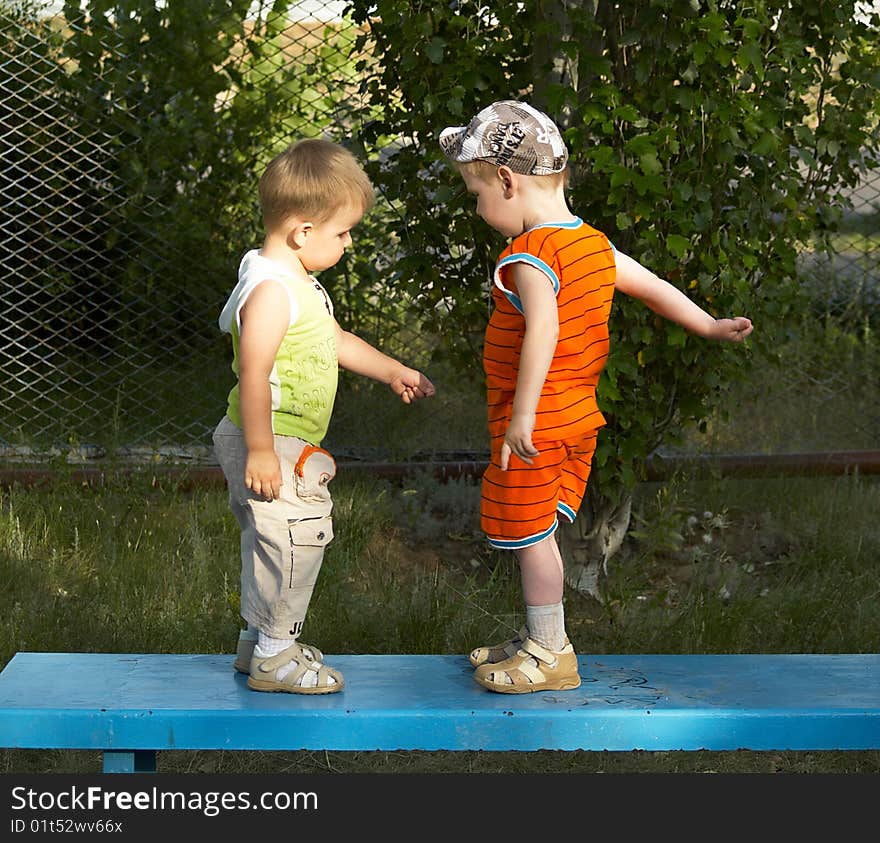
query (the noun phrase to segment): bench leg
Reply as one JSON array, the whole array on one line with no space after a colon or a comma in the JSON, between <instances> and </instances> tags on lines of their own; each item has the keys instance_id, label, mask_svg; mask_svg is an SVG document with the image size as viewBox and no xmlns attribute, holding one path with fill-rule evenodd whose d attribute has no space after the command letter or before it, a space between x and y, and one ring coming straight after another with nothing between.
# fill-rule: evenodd
<instances>
[{"instance_id":1,"label":"bench leg","mask_svg":"<svg viewBox=\"0 0 880 843\"><path fill-rule=\"evenodd\" d=\"M112 773L156 772L156 750L140 750L126 751L106 750L103 754L103 773Z\"/></svg>"}]
</instances>

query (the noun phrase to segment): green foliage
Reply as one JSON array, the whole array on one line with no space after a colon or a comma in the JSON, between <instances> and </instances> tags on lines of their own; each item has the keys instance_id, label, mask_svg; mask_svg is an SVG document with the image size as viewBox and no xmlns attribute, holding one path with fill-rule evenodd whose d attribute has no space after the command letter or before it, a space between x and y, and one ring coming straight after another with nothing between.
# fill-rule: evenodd
<instances>
[{"instance_id":1,"label":"green foliage","mask_svg":"<svg viewBox=\"0 0 880 843\"><path fill-rule=\"evenodd\" d=\"M880 68L869 28L854 19L852 4L791 7L787 4L691 3L665 2L613 11L601 2L595 14L573 17L574 39L603 44L603 55L581 56L577 89L554 89L572 113L566 135L580 176L572 191L573 203L610 235L614 243L684 290L713 315L747 314L756 322L755 344L774 337L771 327L784 320L795 302L798 282L795 261L800 247L831 232L841 187L855 183L864 149L876 148L876 82ZM727 384L749 372L749 352L686 336L678 327L663 322L637 303L619 298L612 326L613 353L600 386L600 401L610 423L597 452L599 478L606 486L617 480L630 487L639 473L638 459L722 402Z\"/></svg>"},{"instance_id":2,"label":"green foliage","mask_svg":"<svg viewBox=\"0 0 880 843\"><path fill-rule=\"evenodd\" d=\"M358 132L367 153L377 152L367 168L380 193L389 201L392 210L385 222L393 252L384 254L384 280L387 287L402 289L420 303L419 312L422 333L444 337L434 352L438 358L448 357L477 373L487 313L486 300L493 255L499 250L499 237L470 213L460 178L437 160L437 136L442 127L464 123L489 99L519 83L527 85L529 54L527 45L509 37L509 32L521 29L515 4L505 4L493 9L469 0L449 6L394 0L381 0L377 4L356 1L349 6L353 20L370 26L361 39L361 46L372 44L373 59L362 59L357 68L365 76L362 86L368 103L382 107Z\"/></svg>"},{"instance_id":3,"label":"green foliage","mask_svg":"<svg viewBox=\"0 0 880 843\"><path fill-rule=\"evenodd\" d=\"M474 215L455 171L442 160L436 137L445 126L465 124L478 109L497 98L532 98L562 124L573 159L571 202L577 213L605 232L616 245L683 290L709 312L720 316L747 315L756 323L755 344L773 334L764 327L783 321L793 306L798 282L795 261L799 246L832 233L843 204L839 189L856 182L861 168L870 165L877 150L877 96L880 60L876 44L877 15L869 23L855 16L855 2L832 4L671 0L550 4L531 1L492 10L468 1L439 6L401 0L372 3L353 0L354 19L368 22L382 68L363 85L370 100L386 103L383 116L365 128L364 140L379 149L372 173L400 210L390 225L399 246L386 275L420 297L425 330L438 330L448 339L442 353L474 364L486 318L488 277L501 243ZM609 425L600 435L593 476L604 494L613 497L632 488L641 475L647 453L705 419L723 400L728 384L749 372L749 348L705 342L660 319L639 303L617 297L612 316L612 353L598 392ZM560 56L567 69L559 76Z\"/></svg>"},{"instance_id":4,"label":"green foliage","mask_svg":"<svg viewBox=\"0 0 880 843\"><path fill-rule=\"evenodd\" d=\"M239 56L241 43L246 39L247 0L201 1L158 5L146 0L119 2L92 0L81 10L79 2L66 2L63 13L72 30L64 46L69 69L68 94L91 137L102 137L96 157L105 178L85 194L91 202L105 204L99 243L106 261L116 265L115 294L126 307L130 319L116 331L132 337L163 337L183 329L193 333L213 324L217 301L204 302L188 281L196 271L227 279L241 236L229 237L232 230L253 217L254 147L265 139L271 108L249 94L246 65Z\"/></svg>"},{"instance_id":5,"label":"green foliage","mask_svg":"<svg viewBox=\"0 0 880 843\"><path fill-rule=\"evenodd\" d=\"M115 266L113 295L130 317L115 331L137 339L154 338L162 345L170 334L214 338L217 312L242 252L261 240L256 184L268 159L297 137L317 134L340 114L328 105L322 85L343 53L336 42L338 29L318 33L319 48L302 46L314 37L307 29L292 27L286 1L253 4L248 0L194 0L184 3L157 4L151 0L92 0L84 5L71 0L63 8L70 30L64 44L67 95L90 139L97 138L95 160L105 177L85 189L85 201L104 207L96 237L104 261ZM205 294L216 287L216 297Z\"/></svg>"}]
</instances>

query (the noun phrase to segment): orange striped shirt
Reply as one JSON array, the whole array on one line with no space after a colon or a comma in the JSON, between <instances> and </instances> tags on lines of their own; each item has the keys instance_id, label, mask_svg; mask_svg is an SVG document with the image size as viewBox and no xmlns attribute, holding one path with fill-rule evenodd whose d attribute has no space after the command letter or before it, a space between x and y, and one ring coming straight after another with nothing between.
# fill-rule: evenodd
<instances>
[{"instance_id":1,"label":"orange striped shirt","mask_svg":"<svg viewBox=\"0 0 880 843\"><path fill-rule=\"evenodd\" d=\"M514 262L525 262L545 273L556 291L559 322L559 335L554 355L538 402L533 441L575 441L606 424L596 401L596 388L609 352L608 324L615 282L614 249L604 234L578 219L570 223L550 223L537 226L516 237L500 255L494 272L493 311L486 330L483 359L486 376L489 426L492 437L503 437L509 422L526 324L522 307L508 269Z\"/></svg>"}]
</instances>

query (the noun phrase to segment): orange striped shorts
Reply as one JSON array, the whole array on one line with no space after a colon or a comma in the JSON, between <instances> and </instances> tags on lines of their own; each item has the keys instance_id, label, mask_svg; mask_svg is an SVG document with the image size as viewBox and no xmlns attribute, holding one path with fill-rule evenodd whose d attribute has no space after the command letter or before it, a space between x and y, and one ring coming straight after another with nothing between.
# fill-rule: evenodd
<instances>
[{"instance_id":1,"label":"orange striped shorts","mask_svg":"<svg viewBox=\"0 0 880 843\"><path fill-rule=\"evenodd\" d=\"M561 517L570 523L574 521L584 496L596 445L597 431L593 431L578 442L535 442L539 453L530 465L512 454L506 472L500 469L500 453L503 437L493 438L490 464L483 474L481 492L481 527L491 546L503 549L516 549L536 544L554 533Z\"/></svg>"}]
</instances>

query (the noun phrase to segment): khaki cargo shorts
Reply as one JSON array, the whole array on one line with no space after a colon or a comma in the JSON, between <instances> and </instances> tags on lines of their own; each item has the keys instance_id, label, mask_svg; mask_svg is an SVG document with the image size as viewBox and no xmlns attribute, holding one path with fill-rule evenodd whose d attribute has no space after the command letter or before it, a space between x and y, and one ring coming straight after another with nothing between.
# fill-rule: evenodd
<instances>
[{"instance_id":1,"label":"khaki cargo shorts","mask_svg":"<svg viewBox=\"0 0 880 843\"><path fill-rule=\"evenodd\" d=\"M266 501L244 486L246 449L242 432L228 417L223 417L213 434L214 451L227 482L230 506L241 530L241 616L252 626L274 638L296 638L300 634L323 559L325 547L333 539L332 502L328 486L336 471L335 461L328 452L295 437L275 435L275 450L280 460L283 482L279 499Z\"/></svg>"}]
</instances>

